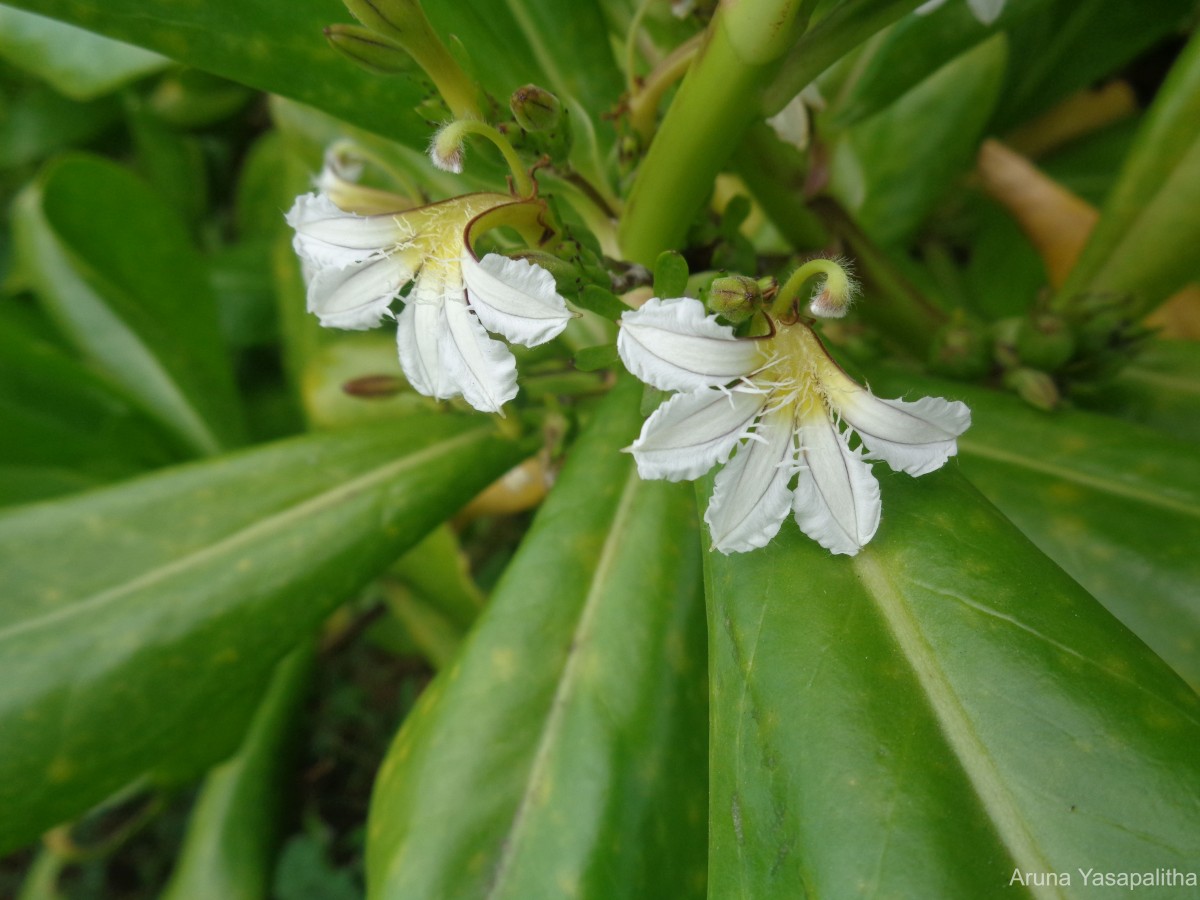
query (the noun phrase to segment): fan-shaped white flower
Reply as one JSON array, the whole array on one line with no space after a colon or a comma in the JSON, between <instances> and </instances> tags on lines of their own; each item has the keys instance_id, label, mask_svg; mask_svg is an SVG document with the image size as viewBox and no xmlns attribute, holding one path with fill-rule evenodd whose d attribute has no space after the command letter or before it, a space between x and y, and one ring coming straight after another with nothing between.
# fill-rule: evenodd
<instances>
[{"instance_id":1,"label":"fan-shaped white flower","mask_svg":"<svg viewBox=\"0 0 1200 900\"><path fill-rule=\"evenodd\" d=\"M407 284L413 283L397 319L399 359L406 378L416 391L441 400L461 395L476 409L494 413L517 394L515 360L505 344L489 337L489 330L527 347L544 343L561 333L571 316L549 272L527 261L491 254L477 259L471 245L472 229L482 216L532 203L497 193L469 194L439 203L386 213L361 215L341 209L325 192L299 196L286 218L295 232L294 247L302 262L308 285L307 305L325 327L367 329L394 315L390 306Z\"/></svg>"},{"instance_id":2,"label":"fan-shaped white flower","mask_svg":"<svg viewBox=\"0 0 1200 900\"><path fill-rule=\"evenodd\" d=\"M811 328L802 323L781 327L769 338L740 338L706 312L698 299L654 299L622 316L617 348L627 368L642 380L663 390L680 391L651 414L631 450L642 478L676 481L695 478L722 463L705 517L715 548L726 554L765 546L777 533L790 508L801 530L833 553L855 555L875 534L881 511L879 487L868 460L884 460L893 468L918 477L938 468L957 451L956 438L970 426L970 411L963 403L934 398L909 401L880 399L851 379L830 357ZM862 446L851 446L851 434L857 434Z\"/></svg>"}]
</instances>

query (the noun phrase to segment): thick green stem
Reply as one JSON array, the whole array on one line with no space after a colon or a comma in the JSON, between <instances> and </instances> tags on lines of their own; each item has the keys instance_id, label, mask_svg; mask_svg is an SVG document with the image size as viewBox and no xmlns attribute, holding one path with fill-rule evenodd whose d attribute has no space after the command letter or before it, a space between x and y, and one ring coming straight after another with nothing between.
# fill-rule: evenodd
<instances>
[{"instance_id":1,"label":"thick green stem","mask_svg":"<svg viewBox=\"0 0 1200 900\"><path fill-rule=\"evenodd\" d=\"M761 114L756 99L775 73L781 56L792 46L806 24L808 3L797 0L741 0L721 6L709 27L707 39L682 84L640 168L623 215L620 237L623 254L634 261L650 265L661 251L680 247L690 222L710 192L713 180L739 143L748 126Z\"/></svg>"}]
</instances>

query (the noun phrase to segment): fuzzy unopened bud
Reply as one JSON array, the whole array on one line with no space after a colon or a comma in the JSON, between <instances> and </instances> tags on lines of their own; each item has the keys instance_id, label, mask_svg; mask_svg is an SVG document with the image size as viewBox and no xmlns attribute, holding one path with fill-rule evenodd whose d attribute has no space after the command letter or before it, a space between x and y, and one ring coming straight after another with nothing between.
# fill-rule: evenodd
<instances>
[{"instance_id":1,"label":"fuzzy unopened bud","mask_svg":"<svg viewBox=\"0 0 1200 900\"><path fill-rule=\"evenodd\" d=\"M443 171L458 174L463 173L465 154L465 134L459 122L452 122L440 130L435 136L429 147L429 156L435 167Z\"/></svg>"},{"instance_id":2,"label":"fuzzy unopened bud","mask_svg":"<svg viewBox=\"0 0 1200 900\"><path fill-rule=\"evenodd\" d=\"M522 129L532 132L548 131L556 127L562 119L562 106L557 97L548 91L531 83L515 90L510 98L509 105L515 119Z\"/></svg>"},{"instance_id":3,"label":"fuzzy unopened bud","mask_svg":"<svg viewBox=\"0 0 1200 900\"><path fill-rule=\"evenodd\" d=\"M709 310L736 324L748 320L762 305L762 291L757 281L749 277L738 275L721 276L713 281L707 294L707 305Z\"/></svg>"},{"instance_id":4,"label":"fuzzy unopened bud","mask_svg":"<svg viewBox=\"0 0 1200 900\"><path fill-rule=\"evenodd\" d=\"M857 284L847 269L840 265L831 265L825 272L824 277L815 287L809 306L810 314L820 318L839 318L844 317L852 305L857 289Z\"/></svg>"}]
</instances>

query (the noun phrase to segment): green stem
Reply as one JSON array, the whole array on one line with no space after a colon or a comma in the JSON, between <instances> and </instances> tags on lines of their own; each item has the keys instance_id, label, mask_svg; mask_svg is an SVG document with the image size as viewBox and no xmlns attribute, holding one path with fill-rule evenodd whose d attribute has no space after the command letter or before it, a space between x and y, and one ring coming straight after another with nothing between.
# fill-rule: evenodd
<instances>
[{"instance_id":1,"label":"green stem","mask_svg":"<svg viewBox=\"0 0 1200 900\"><path fill-rule=\"evenodd\" d=\"M648 74L639 87L632 89L628 106L630 125L644 142L649 141L653 134L658 107L667 89L683 78L698 53L703 42L704 34L698 34L676 48L657 66Z\"/></svg>"},{"instance_id":2,"label":"green stem","mask_svg":"<svg viewBox=\"0 0 1200 900\"><path fill-rule=\"evenodd\" d=\"M772 317L781 318L791 313L806 283L814 278L823 278L834 292L849 302L851 291L850 279L844 268L832 259L816 258L806 262L794 271L780 288L770 310Z\"/></svg>"},{"instance_id":3,"label":"green stem","mask_svg":"<svg viewBox=\"0 0 1200 900\"><path fill-rule=\"evenodd\" d=\"M680 247L690 222L706 200L717 173L736 148L747 128L761 114L755 99L776 72L780 58L792 46L806 24L811 3L798 0L740 0L735 4L722 5L710 24L705 41L684 80L636 176L623 217L620 236L623 253L633 261L651 265L660 252Z\"/></svg>"},{"instance_id":4,"label":"green stem","mask_svg":"<svg viewBox=\"0 0 1200 900\"><path fill-rule=\"evenodd\" d=\"M433 153L451 157L459 149L468 134L484 137L496 146L503 156L510 169L513 179L514 189L520 198L531 198L534 194L533 182L522 161L506 137L492 126L477 119L459 119L449 124L439 132L434 142Z\"/></svg>"},{"instance_id":5,"label":"green stem","mask_svg":"<svg viewBox=\"0 0 1200 900\"><path fill-rule=\"evenodd\" d=\"M864 41L915 9L924 0L848 0L818 22L801 39L780 70L777 77L763 95L763 108L768 116L776 114L824 71Z\"/></svg>"}]
</instances>

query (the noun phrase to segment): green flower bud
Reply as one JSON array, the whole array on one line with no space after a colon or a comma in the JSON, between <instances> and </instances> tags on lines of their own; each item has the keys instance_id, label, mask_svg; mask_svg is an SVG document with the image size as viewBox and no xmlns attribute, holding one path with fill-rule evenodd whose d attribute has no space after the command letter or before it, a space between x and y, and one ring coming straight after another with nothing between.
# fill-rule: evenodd
<instances>
[{"instance_id":1,"label":"green flower bud","mask_svg":"<svg viewBox=\"0 0 1200 900\"><path fill-rule=\"evenodd\" d=\"M720 315L732 323L737 324L745 321L761 308L762 300L761 288L755 279L739 275L730 275L715 279L710 286L707 297L707 306L710 311Z\"/></svg>"},{"instance_id":2,"label":"green flower bud","mask_svg":"<svg viewBox=\"0 0 1200 900\"><path fill-rule=\"evenodd\" d=\"M349 59L369 71L385 74L396 74L412 70L414 64L408 54L396 45L371 30L356 25L336 24L325 28L324 32L331 45Z\"/></svg>"},{"instance_id":3,"label":"green flower bud","mask_svg":"<svg viewBox=\"0 0 1200 900\"><path fill-rule=\"evenodd\" d=\"M527 131L534 132L549 131L556 127L562 119L562 107L557 97L548 91L533 84L529 84L517 89L511 96L509 103L513 115L518 124Z\"/></svg>"},{"instance_id":4,"label":"green flower bud","mask_svg":"<svg viewBox=\"0 0 1200 900\"><path fill-rule=\"evenodd\" d=\"M1017 356L1022 364L1045 371L1056 371L1071 359L1075 350L1075 338L1066 322L1058 316L1042 313L1023 319L1016 334L1015 347Z\"/></svg>"},{"instance_id":5,"label":"green flower bud","mask_svg":"<svg viewBox=\"0 0 1200 900\"><path fill-rule=\"evenodd\" d=\"M977 322L965 320L948 323L935 334L930 350L929 363L931 369L938 373L961 379L971 380L983 377L991 367L990 341L984 326Z\"/></svg>"},{"instance_id":6,"label":"green flower bud","mask_svg":"<svg viewBox=\"0 0 1200 900\"><path fill-rule=\"evenodd\" d=\"M1046 373L1032 368L1021 367L1007 371L1003 378L1005 386L1012 390L1027 403L1036 408L1050 412L1058 406L1061 396L1057 386L1052 377Z\"/></svg>"}]
</instances>

